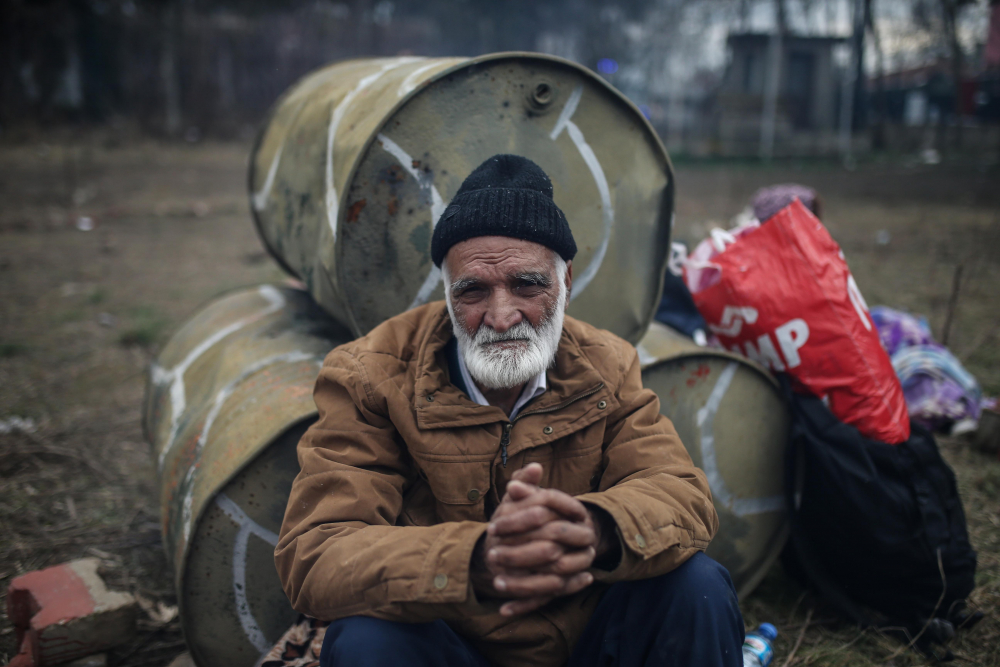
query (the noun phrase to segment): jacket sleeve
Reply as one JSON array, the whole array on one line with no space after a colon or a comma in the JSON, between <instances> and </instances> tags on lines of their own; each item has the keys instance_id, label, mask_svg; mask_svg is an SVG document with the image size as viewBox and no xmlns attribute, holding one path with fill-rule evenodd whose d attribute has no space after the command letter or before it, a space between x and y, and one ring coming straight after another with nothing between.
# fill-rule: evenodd
<instances>
[{"instance_id":1,"label":"jacket sleeve","mask_svg":"<svg viewBox=\"0 0 1000 667\"><path fill-rule=\"evenodd\" d=\"M328 356L313 391L320 417L298 443L299 474L294 481L275 552L276 567L285 592L295 610L326 621L358 614L411 622L456 618L474 613L476 602L469 581L470 554L487 524L475 522L449 522L428 527L396 526L404 494L413 479L413 469L400 438L387 415L378 413L364 366L345 351L335 351Z\"/></svg>"},{"instance_id":2,"label":"jacket sleeve","mask_svg":"<svg viewBox=\"0 0 1000 667\"><path fill-rule=\"evenodd\" d=\"M612 571L592 570L596 580L608 583L653 577L673 570L697 552L706 548L717 530L718 520L705 474L693 464L670 421L659 413L659 400L653 391L642 386L639 361L635 349L630 346L623 353L623 382L615 394L620 406L609 418L604 445L603 471L597 492L577 496L580 501L599 507L610 514L616 525L621 547L621 560Z\"/></svg>"}]
</instances>

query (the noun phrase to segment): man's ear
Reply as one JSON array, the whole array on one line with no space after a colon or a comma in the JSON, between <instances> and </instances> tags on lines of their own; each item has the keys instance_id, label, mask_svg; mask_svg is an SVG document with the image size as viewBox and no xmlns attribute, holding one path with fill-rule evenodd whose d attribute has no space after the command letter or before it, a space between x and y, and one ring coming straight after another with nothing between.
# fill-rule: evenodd
<instances>
[{"instance_id":1,"label":"man's ear","mask_svg":"<svg viewBox=\"0 0 1000 667\"><path fill-rule=\"evenodd\" d=\"M565 308L568 309L571 293L572 295L572 260L567 260L566 265L567 269L566 270L565 281L567 293Z\"/></svg>"}]
</instances>

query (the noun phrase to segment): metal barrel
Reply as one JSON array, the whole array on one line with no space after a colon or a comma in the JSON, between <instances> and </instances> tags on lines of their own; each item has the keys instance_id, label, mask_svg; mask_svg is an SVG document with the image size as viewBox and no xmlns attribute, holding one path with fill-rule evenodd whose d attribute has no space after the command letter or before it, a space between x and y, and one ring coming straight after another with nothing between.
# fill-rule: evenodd
<instances>
[{"instance_id":1,"label":"metal barrel","mask_svg":"<svg viewBox=\"0 0 1000 667\"><path fill-rule=\"evenodd\" d=\"M741 598L749 594L763 578L783 547L789 532L784 496L784 459L789 430L789 412L773 377L760 365L732 353L696 346L691 340L655 321L637 346L642 367L643 383L660 397L661 413L670 418L695 464L706 472L721 526L706 552L728 569Z\"/></svg>"},{"instance_id":2,"label":"metal barrel","mask_svg":"<svg viewBox=\"0 0 1000 667\"><path fill-rule=\"evenodd\" d=\"M644 116L632 103L591 71L563 59L531 53L501 53L472 58L398 58L362 59L334 64L305 77L278 101L260 134L250 160L249 182L251 209L264 244L288 273L304 281L315 300L356 335L363 335L385 319L430 300L443 298L440 273L429 258L434 224L469 172L495 153L521 154L538 163L553 180L555 202L564 210L578 245L569 313L635 342L642 336L657 305L668 251L674 189L672 166L662 144Z\"/></svg>"},{"instance_id":3,"label":"metal barrel","mask_svg":"<svg viewBox=\"0 0 1000 667\"><path fill-rule=\"evenodd\" d=\"M158 461L161 513L166 551L173 568L184 635L196 663L205 666L228 665L251 667L295 619L274 569L273 552L292 481L298 471L295 444L317 413L311 392L322 361L329 350L352 336L316 306L306 291L266 285L225 296L202 309L171 339L152 366L144 411L144 427Z\"/></svg>"}]
</instances>

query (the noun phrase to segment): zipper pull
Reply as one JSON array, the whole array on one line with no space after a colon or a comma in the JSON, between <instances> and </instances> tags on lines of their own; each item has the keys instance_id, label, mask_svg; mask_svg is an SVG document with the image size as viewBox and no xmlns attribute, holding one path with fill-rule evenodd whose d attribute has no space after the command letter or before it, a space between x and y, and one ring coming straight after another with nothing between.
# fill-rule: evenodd
<instances>
[{"instance_id":1,"label":"zipper pull","mask_svg":"<svg viewBox=\"0 0 1000 667\"><path fill-rule=\"evenodd\" d=\"M511 429L513 424L508 422L504 427L500 444L501 448L501 459L504 469L507 465L507 457L508 459L507 449L509 442Z\"/></svg>"}]
</instances>

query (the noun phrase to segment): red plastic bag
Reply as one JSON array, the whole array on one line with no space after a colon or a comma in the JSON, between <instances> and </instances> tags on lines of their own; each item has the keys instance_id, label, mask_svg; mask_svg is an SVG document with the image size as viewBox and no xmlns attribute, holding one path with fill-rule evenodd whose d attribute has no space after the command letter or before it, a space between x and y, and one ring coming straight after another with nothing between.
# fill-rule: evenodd
<instances>
[{"instance_id":1,"label":"red plastic bag","mask_svg":"<svg viewBox=\"0 0 1000 667\"><path fill-rule=\"evenodd\" d=\"M857 428L864 436L894 445L907 440L911 431L902 389L841 250L818 219L797 200L760 227L745 234L710 260L717 275L712 284L693 294L695 304L725 348L747 356L777 372L787 372L801 388L824 399L837 418Z\"/></svg>"}]
</instances>

